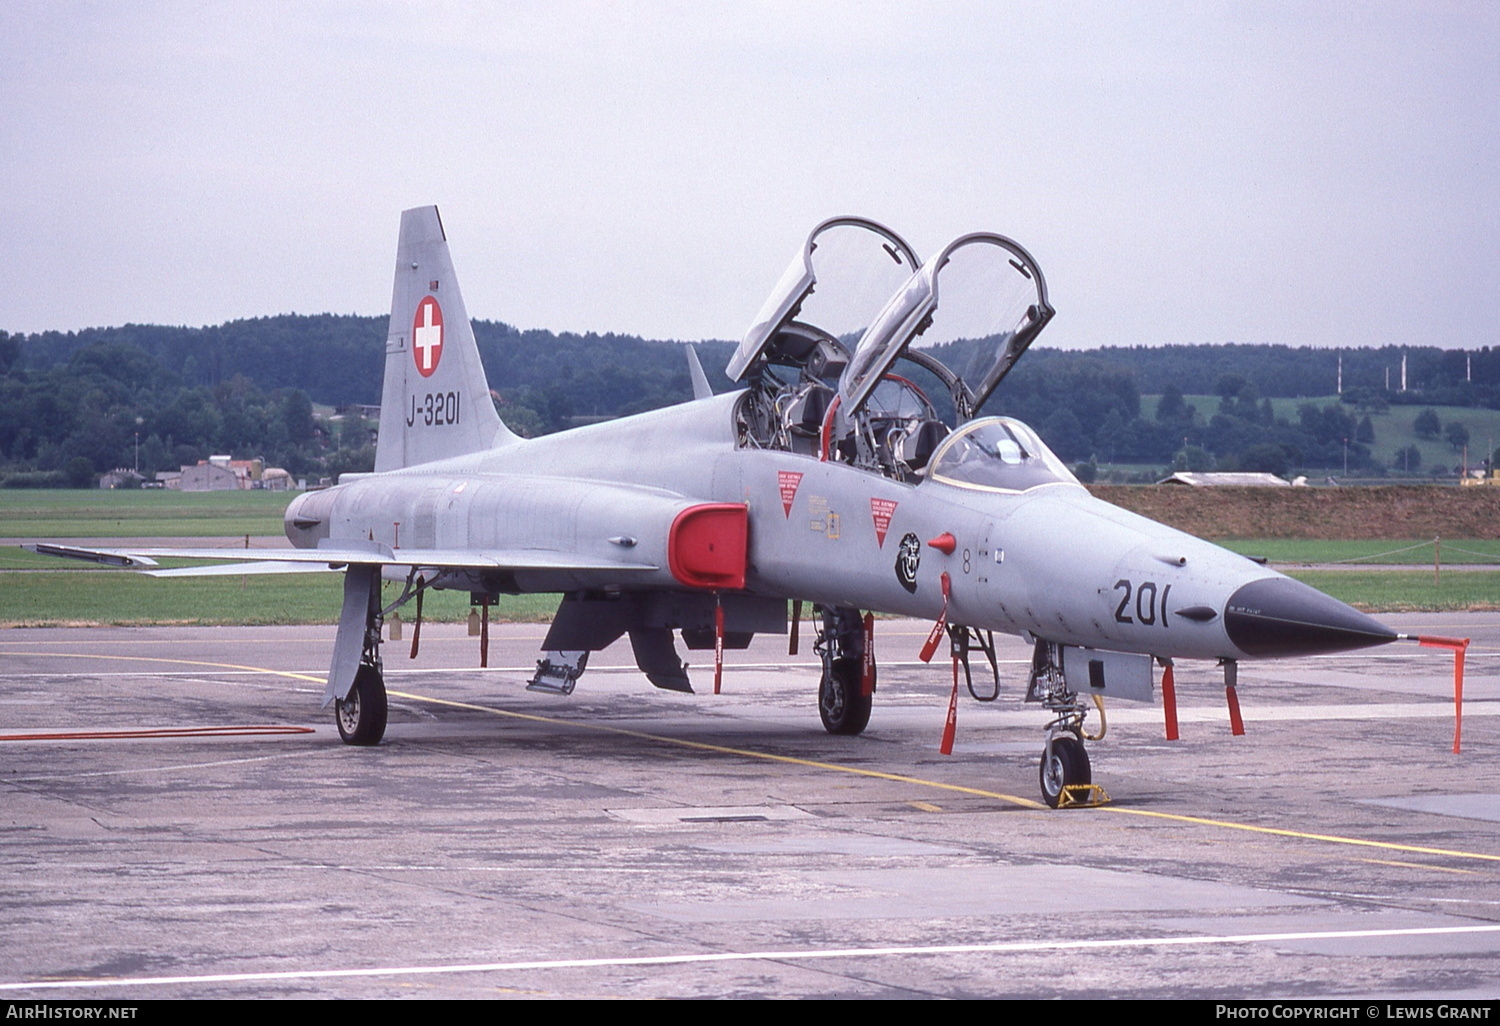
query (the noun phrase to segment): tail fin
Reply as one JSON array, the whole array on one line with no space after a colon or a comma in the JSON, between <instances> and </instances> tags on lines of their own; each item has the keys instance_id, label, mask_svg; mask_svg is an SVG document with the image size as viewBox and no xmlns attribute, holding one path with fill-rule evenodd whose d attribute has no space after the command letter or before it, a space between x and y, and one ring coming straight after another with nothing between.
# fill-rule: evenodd
<instances>
[{"instance_id":1,"label":"tail fin","mask_svg":"<svg viewBox=\"0 0 1500 1026\"><path fill-rule=\"evenodd\" d=\"M402 212L389 328L375 471L381 472L486 450L519 440L501 421L492 402L469 317L463 303L437 208L431 205Z\"/></svg>"}]
</instances>

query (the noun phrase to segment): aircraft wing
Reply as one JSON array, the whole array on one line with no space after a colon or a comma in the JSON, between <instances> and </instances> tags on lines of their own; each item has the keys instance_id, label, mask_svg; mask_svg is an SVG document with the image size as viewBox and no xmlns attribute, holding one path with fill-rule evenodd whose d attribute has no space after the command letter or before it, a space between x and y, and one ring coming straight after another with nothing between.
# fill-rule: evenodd
<instances>
[{"instance_id":1,"label":"aircraft wing","mask_svg":"<svg viewBox=\"0 0 1500 1026\"><path fill-rule=\"evenodd\" d=\"M375 543L364 546L339 544L314 549L252 550L226 548L89 548L50 543L30 543L23 547L39 553L140 570L153 576L197 576L313 572L353 565L427 567L458 570L521 570L635 573L659 570L656 564L626 560L592 559L558 551L530 549L458 550L394 548ZM162 558L183 559L239 560L221 565L164 570L154 569Z\"/></svg>"}]
</instances>

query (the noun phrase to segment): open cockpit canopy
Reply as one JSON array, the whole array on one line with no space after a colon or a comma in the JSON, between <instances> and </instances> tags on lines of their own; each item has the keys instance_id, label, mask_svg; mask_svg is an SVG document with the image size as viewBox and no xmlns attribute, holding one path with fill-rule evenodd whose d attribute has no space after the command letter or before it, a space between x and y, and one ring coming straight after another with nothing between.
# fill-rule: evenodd
<instances>
[{"instance_id":1,"label":"open cockpit canopy","mask_svg":"<svg viewBox=\"0 0 1500 1026\"><path fill-rule=\"evenodd\" d=\"M892 297L860 340L839 384L840 401L850 416L864 406L875 386L919 337L929 346L947 343L964 344L971 352L957 376L965 388L957 396L960 421L968 418L979 408L1053 315L1040 270L1025 249L1008 239L989 233L975 233L956 239L912 277Z\"/></svg>"},{"instance_id":2,"label":"open cockpit canopy","mask_svg":"<svg viewBox=\"0 0 1500 1026\"><path fill-rule=\"evenodd\" d=\"M762 308L727 368L730 378L750 383L737 411L740 445L785 450L853 463L901 480L923 473L951 428L969 422L1053 315L1040 269L1022 246L1002 236L984 232L961 236L923 265L900 236L871 220L842 216L816 226ZM896 360L906 360L913 369L895 373Z\"/></svg>"},{"instance_id":3,"label":"open cockpit canopy","mask_svg":"<svg viewBox=\"0 0 1500 1026\"><path fill-rule=\"evenodd\" d=\"M778 282L726 368L732 381L763 372L767 363L806 368L814 377L837 376L846 364L851 343L863 334L886 297L917 270L921 263L907 243L885 226L859 217L838 217L822 222L811 233Z\"/></svg>"}]
</instances>

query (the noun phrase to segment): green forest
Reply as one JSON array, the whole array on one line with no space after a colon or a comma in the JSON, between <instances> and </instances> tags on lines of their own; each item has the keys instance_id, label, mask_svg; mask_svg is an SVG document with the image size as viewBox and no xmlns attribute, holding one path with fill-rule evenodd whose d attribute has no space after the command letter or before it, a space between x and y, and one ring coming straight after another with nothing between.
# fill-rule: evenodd
<instances>
[{"instance_id":1,"label":"green forest","mask_svg":"<svg viewBox=\"0 0 1500 1026\"><path fill-rule=\"evenodd\" d=\"M1025 419L1086 479L1146 480L1167 469L1241 470L1367 477L1451 476L1462 461L1481 466L1500 433L1500 349L1452 350L1428 347L1325 350L1266 345L1124 346L1077 352L1036 347L1024 357L982 411ZM137 467L147 478L218 453L255 457L311 480L373 466L373 425L348 407L379 402L386 317L282 315L198 328L139 325L25 335L0 332L0 487L87 487L110 468ZM530 436L682 402L692 394L681 344L613 334L559 334L476 320L475 333L501 416L515 431ZM734 344L710 340L696 344L716 392L733 387L722 374ZM968 365L965 342L930 350L955 369ZM1408 389L1399 388L1404 354ZM1343 393L1336 396L1341 358Z\"/></svg>"}]
</instances>

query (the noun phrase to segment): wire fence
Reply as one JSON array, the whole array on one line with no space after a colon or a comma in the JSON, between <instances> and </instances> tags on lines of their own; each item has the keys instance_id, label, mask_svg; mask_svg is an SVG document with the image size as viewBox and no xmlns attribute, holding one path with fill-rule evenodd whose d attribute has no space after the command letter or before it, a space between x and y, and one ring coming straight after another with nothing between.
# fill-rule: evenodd
<instances>
[{"instance_id":1,"label":"wire fence","mask_svg":"<svg viewBox=\"0 0 1500 1026\"><path fill-rule=\"evenodd\" d=\"M1330 565L1335 564L1348 564L1371 561L1424 549L1433 549L1435 565L1439 561L1442 549L1478 558L1472 562L1500 564L1500 554L1465 549L1451 543L1443 544L1440 538L1435 538L1431 541L1427 541L1389 551L1327 561Z\"/></svg>"}]
</instances>

